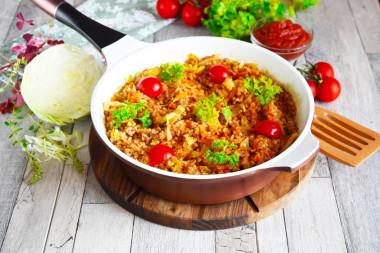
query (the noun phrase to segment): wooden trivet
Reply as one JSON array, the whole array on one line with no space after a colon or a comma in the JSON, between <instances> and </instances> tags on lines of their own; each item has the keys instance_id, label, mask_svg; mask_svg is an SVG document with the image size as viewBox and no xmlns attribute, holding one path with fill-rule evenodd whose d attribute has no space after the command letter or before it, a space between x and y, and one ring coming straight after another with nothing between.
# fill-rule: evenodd
<instances>
[{"instance_id":1,"label":"wooden trivet","mask_svg":"<svg viewBox=\"0 0 380 253\"><path fill-rule=\"evenodd\" d=\"M282 208L299 194L310 179L316 160L316 156L296 173L290 173L282 172L269 184L259 191L243 198L237 200L219 204L206 205L178 203L160 198L138 187L125 175L123 166L127 166L116 157L112 153L103 143L99 138L93 127L90 132L89 141L89 149L91 160L91 164L97 179L103 188L110 196L115 201L130 212L142 218L161 225L177 228L196 230L210 230L223 229L240 226L254 222L273 214Z\"/></svg>"}]
</instances>

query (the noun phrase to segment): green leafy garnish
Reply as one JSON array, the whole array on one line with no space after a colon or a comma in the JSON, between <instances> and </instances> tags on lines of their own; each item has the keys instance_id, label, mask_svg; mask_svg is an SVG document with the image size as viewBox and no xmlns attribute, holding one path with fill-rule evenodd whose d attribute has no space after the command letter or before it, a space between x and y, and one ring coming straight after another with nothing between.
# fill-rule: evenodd
<instances>
[{"instance_id":1,"label":"green leafy garnish","mask_svg":"<svg viewBox=\"0 0 380 253\"><path fill-rule=\"evenodd\" d=\"M132 104L127 101L126 99L124 107L116 110L112 115L114 119L113 123L115 124L115 128L119 128L118 127L121 123L125 122L130 119L135 119L139 120L143 123L143 127L146 128L153 123L151 119L149 119L150 115L150 111L146 110L145 109L144 116L139 118L138 119L137 114L145 108L145 103L141 102Z\"/></svg>"},{"instance_id":2,"label":"green leafy garnish","mask_svg":"<svg viewBox=\"0 0 380 253\"><path fill-rule=\"evenodd\" d=\"M225 164L229 163L233 166L237 165L239 162L239 157L237 152L235 152L231 155L227 155L225 151L229 147L236 150L236 146L234 144L230 144L227 140L217 140L211 143L212 148L216 148L222 151L217 152L212 152L211 150L207 150L205 156L209 163L220 164Z\"/></svg>"},{"instance_id":3,"label":"green leafy garnish","mask_svg":"<svg viewBox=\"0 0 380 253\"><path fill-rule=\"evenodd\" d=\"M295 12L296 9L306 9L312 6L315 6L321 3L320 2L319 0L292 0L292 1L288 9L288 12L290 16L293 16Z\"/></svg>"},{"instance_id":4,"label":"green leafy garnish","mask_svg":"<svg viewBox=\"0 0 380 253\"><path fill-rule=\"evenodd\" d=\"M168 85L170 85L174 82L176 82L182 78L183 77L184 69L183 65L179 63L171 64L167 63L161 65L160 80L163 81L168 81Z\"/></svg>"},{"instance_id":5,"label":"green leafy garnish","mask_svg":"<svg viewBox=\"0 0 380 253\"><path fill-rule=\"evenodd\" d=\"M212 1L211 5L204 10L208 17L209 18L203 20L203 24L212 31L214 35L219 36L249 41L251 29L255 21L266 17L285 16L287 11L285 1L277 0L219 0L217 1ZM293 17L295 9L304 9L319 4L319 0L294 0L289 4L288 15Z\"/></svg>"},{"instance_id":6,"label":"green leafy garnish","mask_svg":"<svg viewBox=\"0 0 380 253\"><path fill-rule=\"evenodd\" d=\"M265 105L275 98L276 95L282 92L282 88L279 85L273 84L273 80L270 78L265 76L261 76L258 78L246 78L244 82L245 86L253 95L257 97L262 105Z\"/></svg>"},{"instance_id":7,"label":"green leafy garnish","mask_svg":"<svg viewBox=\"0 0 380 253\"><path fill-rule=\"evenodd\" d=\"M220 102L223 101L223 98L217 98L214 92L208 97L204 98L203 100L197 101L197 102L194 107L193 111L197 118L203 123L205 123L209 125L213 125L215 126L220 124L219 120L218 119L220 111L216 110L215 105Z\"/></svg>"},{"instance_id":8,"label":"green leafy garnish","mask_svg":"<svg viewBox=\"0 0 380 253\"><path fill-rule=\"evenodd\" d=\"M28 143L28 147L30 151L34 151L42 153L50 158L56 159L62 162L68 159L72 160L74 166L78 172L82 172L84 168L83 163L79 160L77 156L76 151L82 148L85 144L78 145L74 145L70 142L74 139L77 138L75 134L68 134L66 133L58 127L55 127L54 130L49 131L42 134L38 136L31 136L25 135L25 138Z\"/></svg>"},{"instance_id":9,"label":"green leafy garnish","mask_svg":"<svg viewBox=\"0 0 380 253\"><path fill-rule=\"evenodd\" d=\"M145 110L145 112L143 116L144 117L136 118L136 119L141 121L142 123L144 128L146 128L152 124L152 120L150 118L150 112L147 110Z\"/></svg>"},{"instance_id":10,"label":"green leafy garnish","mask_svg":"<svg viewBox=\"0 0 380 253\"><path fill-rule=\"evenodd\" d=\"M15 140L12 145L19 145L25 154L27 159L29 160L34 174L29 181L29 184L33 184L42 179L43 171L41 164L43 161L36 156L36 152L46 155L49 159L53 158L62 162L67 159L72 160L74 166L78 172L82 172L84 168L83 164L77 157L76 151L83 147L86 144L74 145L70 142L76 138L76 142L81 142L80 135L75 131L71 135L64 132L59 127L49 130L45 129L43 121L37 121L34 119L32 111L27 110L26 114L32 123L27 130L31 131L34 134L40 130L40 134L36 136L25 135L25 139L21 139L19 135L20 131L24 130L23 128L17 127L18 123L16 119L20 120L25 118L19 114L23 111L24 106L13 109L11 120L3 123L11 128L12 132L9 138L14 138Z\"/></svg>"},{"instance_id":11,"label":"green leafy garnish","mask_svg":"<svg viewBox=\"0 0 380 253\"><path fill-rule=\"evenodd\" d=\"M224 107L221 111L221 112L224 116L226 120L226 124L227 126L228 122L232 116L232 113L229 106Z\"/></svg>"}]
</instances>

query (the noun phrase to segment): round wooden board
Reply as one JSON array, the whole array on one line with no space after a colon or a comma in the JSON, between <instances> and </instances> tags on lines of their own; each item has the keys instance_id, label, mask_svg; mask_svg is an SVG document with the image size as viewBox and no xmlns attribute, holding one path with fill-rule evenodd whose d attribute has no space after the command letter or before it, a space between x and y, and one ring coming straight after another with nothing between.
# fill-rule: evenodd
<instances>
[{"instance_id":1,"label":"round wooden board","mask_svg":"<svg viewBox=\"0 0 380 253\"><path fill-rule=\"evenodd\" d=\"M195 230L207 230L224 229L252 223L275 213L296 197L308 182L312 174L316 159L316 156L297 172L293 173L282 172L269 184L259 191L240 199L224 203L208 205L188 204L179 203L160 198L140 188L136 185L125 175L123 167L125 164L115 157L99 138L93 127L90 132L89 143L89 149L91 160L91 164L97 179L103 188L110 196L115 201L130 212L142 218L161 225L177 228Z\"/></svg>"}]
</instances>

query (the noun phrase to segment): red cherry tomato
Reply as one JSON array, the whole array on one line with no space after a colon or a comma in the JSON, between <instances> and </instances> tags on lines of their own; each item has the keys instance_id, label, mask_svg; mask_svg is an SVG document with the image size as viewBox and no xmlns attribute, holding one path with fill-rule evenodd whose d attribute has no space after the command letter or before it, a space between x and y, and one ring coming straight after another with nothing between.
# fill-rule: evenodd
<instances>
[{"instance_id":1,"label":"red cherry tomato","mask_svg":"<svg viewBox=\"0 0 380 253\"><path fill-rule=\"evenodd\" d=\"M197 0L196 2L198 3L195 3L199 5L198 6L200 5L201 7L205 8L211 5L211 1L207 0ZM195 5L193 0L187 0L186 2L191 4L194 5Z\"/></svg>"},{"instance_id":2,"label":"red cherry tomato","mask_svg":"<svg viewBox=\"0 0 380 253\"><path fill-rule=\"evenodd\" d=\"M162 18L167 19L176 17L180 11L181 7L181 5L179 1L173 0L158 0L156 5L156 9L158 13Z\"/></svg>"},{"instance_id":3,"label":"red cherry tomato","mask_svg":"<svg viewBox=\"0 0 380 253\"><path fill-rule=\"evenodd\" d=\"M220 84L221 83L228 77L229 73L229 71L225 66L221 65L214 65L210 67L209 72L209 77L212 82Z\"/></svg>"},{"instance_id":4,"label":"red cherry tomato","mask_svg":"<svg viewBox=\"0 0 380 253\"><path fill-rule=\"evenodd\" d=\"M281 127L277 122L270 120L264 120L257 123L253 130L254 132L254 133L263 135L270 138L274 138L275 139L280 137L282 133L282 131Z\"/></svg>"},{"instance_id":5,"label":"red cherry tomato","mask_svg":"<svg viewBox=\"0 0 380 253\"><path fill-rule=\"evenodd\" d=\"M202 20L203 14L203 8L201 7L197 7L188 2L186 2L183 7L182 9L181 16L183 21L186 25L195 27L196 26L200 25Z\"/></svg>"},{"instance_id":6,"label":"red cherry tomato","mask_svg":"<svg viewBox=\"0 0 380 253\"><path fill-rule=\"evenodd\" d=\"M145 77L140 80L137 85L137 89L139 90L146 95L150 97L154 98L158 96L162 93L162 84L160 80L157 77L153 76L147 76L149 77Z\"/></svg>"},{"instance_id":7,"label":"red cherry tomato","mask_svg":"<svg viewBox=\"0 0 380 253\"><path fill-rule=\"evenodd\" d=\"M340 84L335 78L331 77L327 77L322 81L323 82L319 84L317 96L318 99L324 102L330 102L335 100L340 94L341 90L341 86Z\"/></svg>"},{"instance_id":8,"label":"red cherry tomato","mask_svg":"<svg viewBox=\"0 0 380 253\"><path fill-rule=\"evenodd\" d=\"M154 166L163 162L171 158L174 154L174 150L168 146L166 145L160 144L155 145L150 151L148 156L149 158L149 164L150 166Z\"/></svg>"},{"instance_id":9,"label":"red cherry tomato","mask_svg":"<svg viewBox=\"0 0 380 253\"><path fill-rule=\"evenodd\" d=\"M317 87L316 83L310 80L307 80L307 82L312 92L314 99L316 98L317 94L318 87Z\"/></svg>"},{"instance_id":10,"label":"red cherry tomato","mask_svg":"<svg viewBox=\"0 0 380 253\"><path fill-rule=\"evenodd\" d=\"M203 8L205 8L211 5L211 1L205 0L200 0L198 1Z\"/></svg>"},{"instance_id":11,"label":"red cherry tomato","mask_svg":"<svg viewBox=\"0 0 380 253\"><path fill-rule=\"evenodd\" d=\"M323 62L319 62L315 64L314 63L315 71L314 69L315 74L316 74L321 77L322 80L326 78L327 77L334 77L334 71L332 67L329 63Z\"/></svg>"}]
</instances>

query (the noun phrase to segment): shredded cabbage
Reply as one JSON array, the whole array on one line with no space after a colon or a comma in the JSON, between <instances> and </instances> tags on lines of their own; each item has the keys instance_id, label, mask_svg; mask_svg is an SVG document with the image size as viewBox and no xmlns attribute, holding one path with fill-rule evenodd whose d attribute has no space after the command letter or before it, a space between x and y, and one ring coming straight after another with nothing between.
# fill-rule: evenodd
<instances>
[{"instance_id":1,"label":"shredded cabbage","mask_svg":"<svg viewBox=\"0 0 380 253\"><path fill-rule=\"evenodd\" d=\"M83 171L84 166L82 162L78 158L76 152L78 150L87 144L73 145L71 142L75 140L80 142L80 134L75 132L71 135L66 133L58 127L56 125L55 129L44 133L38 136L33 136L25 135L25 138L28 143L27 147L30 152L37 152L46 155L49 159L53 158L58 160L62 162L68 159L72 161L74 166L79 172Z\"/></svg>"}]
</instances>

